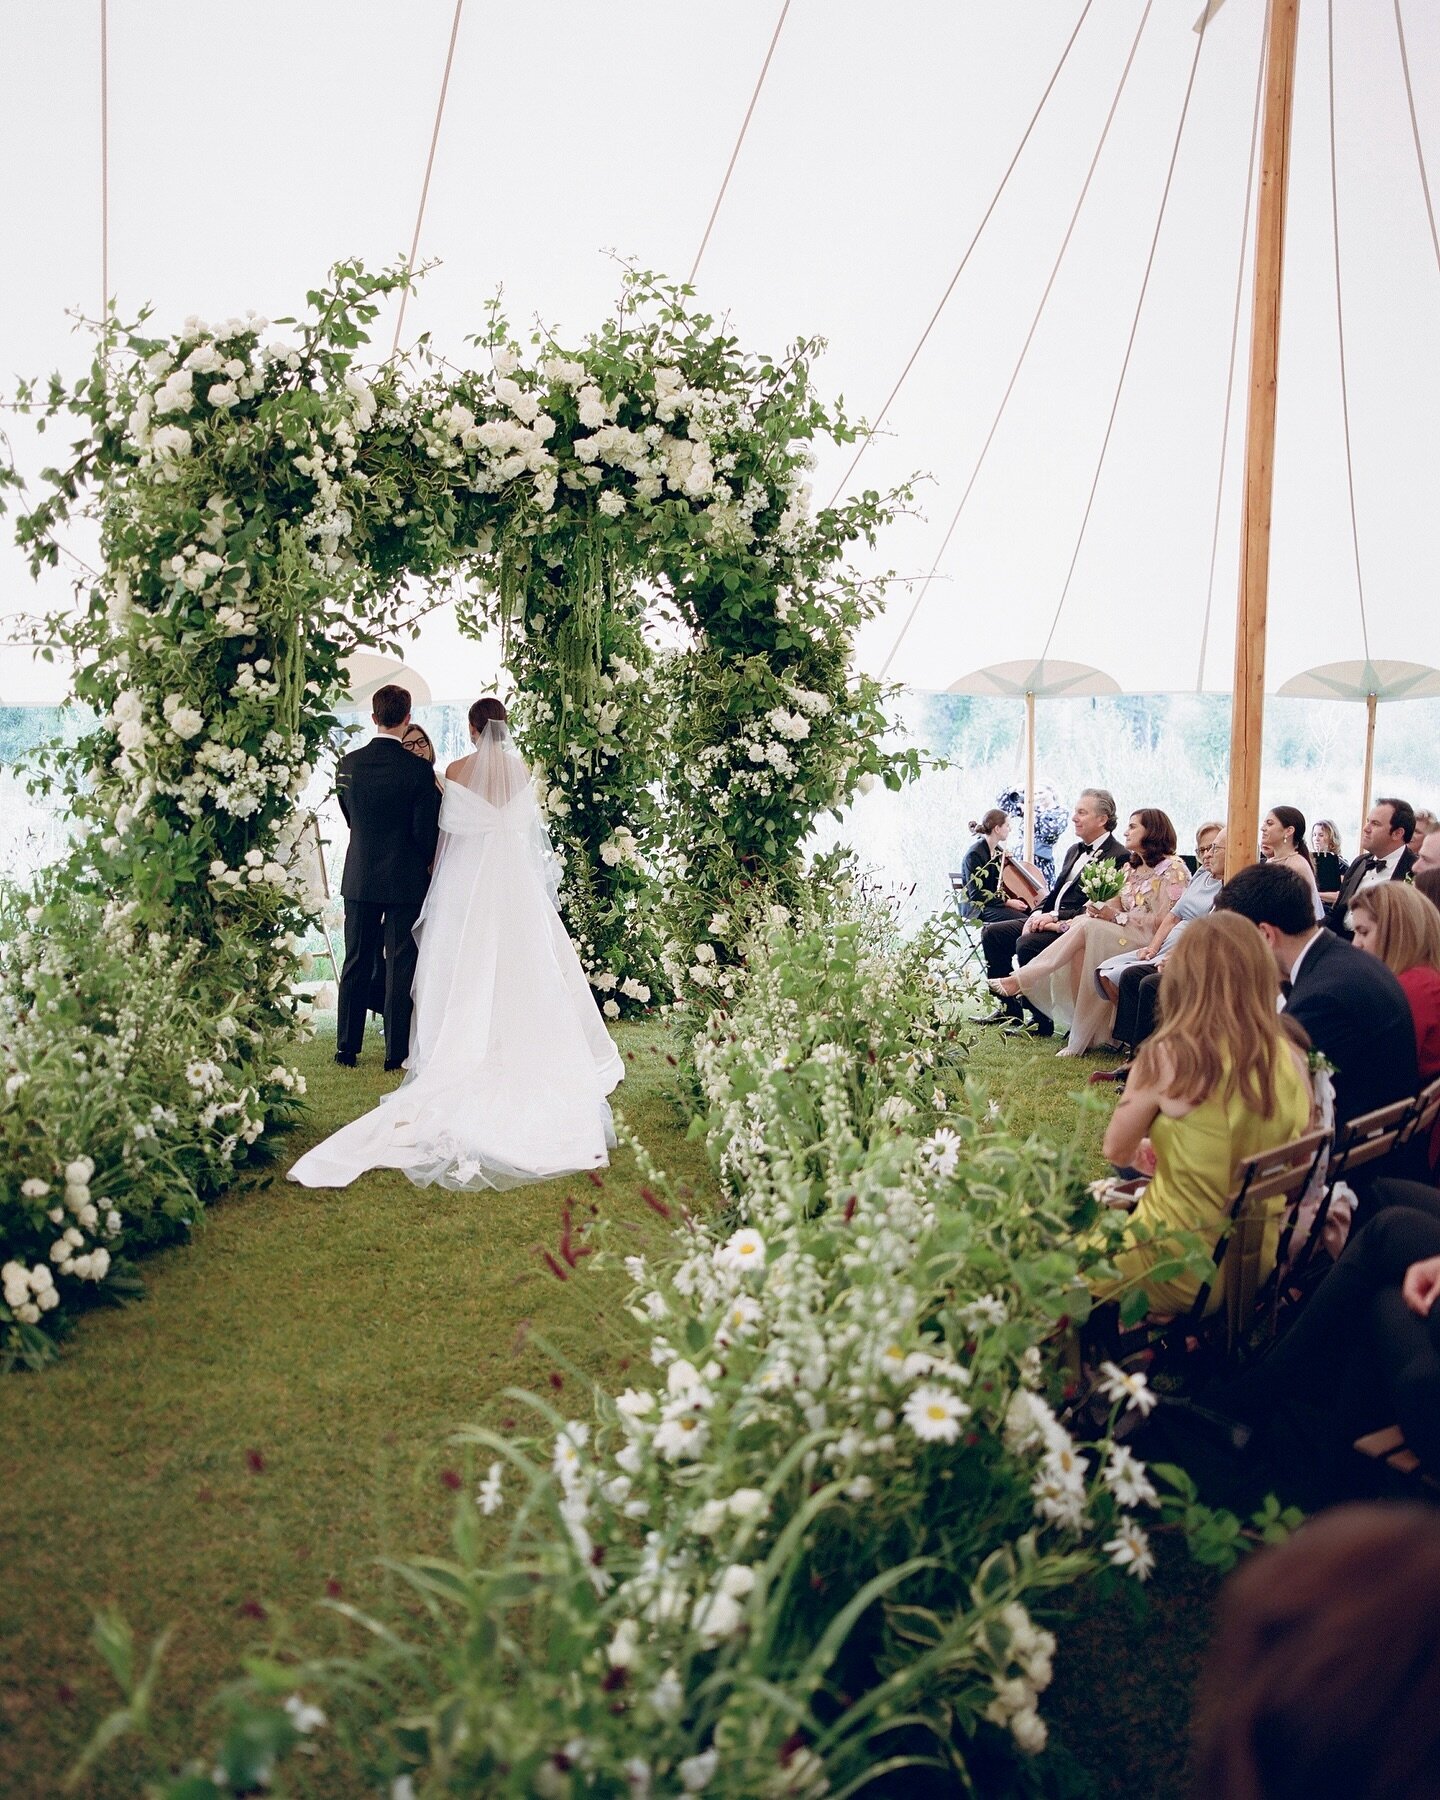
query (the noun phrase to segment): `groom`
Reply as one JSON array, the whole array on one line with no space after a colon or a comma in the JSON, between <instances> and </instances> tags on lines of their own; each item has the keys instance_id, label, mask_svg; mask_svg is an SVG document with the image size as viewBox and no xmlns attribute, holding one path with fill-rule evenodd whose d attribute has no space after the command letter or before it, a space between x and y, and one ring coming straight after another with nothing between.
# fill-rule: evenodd
<instances>
[{"instance_id":1,"label":"groom","mask_svg":"<svg viewBox=\"0 0 1440 1800\"><path fill-rule=\"evenodd\" d=\"M371 982L379 950L384 950L385 987L383 1011L386 1071L400 1069L408 1053L417 947L412 933L429 883L436 848L441 795L428 761L410 753L402 741L410 719L410 696L402 686L384 685L371 699L376 738L339 761L336 794L351 834L340 890L344 900L345 959L339 982L337 1064L354 1067L363 1041Z\"/></svg>"}]
</instances>

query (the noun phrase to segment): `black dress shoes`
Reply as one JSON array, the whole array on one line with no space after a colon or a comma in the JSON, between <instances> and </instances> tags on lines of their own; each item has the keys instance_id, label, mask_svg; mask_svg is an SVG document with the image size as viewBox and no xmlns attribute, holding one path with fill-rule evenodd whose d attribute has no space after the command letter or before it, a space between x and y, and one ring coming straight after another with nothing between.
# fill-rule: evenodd
<instances>
[{"instance_id":1,"label":"black dress shoes","mask_svg":"<svg viewBox=\"0 0 1440 1800\"><path fill-rule=\"evenodd\" d=\"M1002 1006L992 1014L978 1017L973 1022L979 1025L1000 1025L1018 1022L1020 1016L1018 1012L1013 1012Z\"/></svg>"},{"instance_id":2,"label":"black dress shoes","mask_svg":"<svg viewBox=\"0 0 1440 1800\"><path fill-rule=\"evenodd\" d=\"M384 1064L384 1072L394 1072L402 1070L406 1064L401 1060L386 1060Z\"/></svg>"},{"instance_id":3,"label":"black dress shoes","mask_svg":"<svg viewBox=\"0 0 1440 1800\"><path fill-rule=\"evenodd\" d=\"M357 1054L338 1051L334 1057L334 1061L337 1065L350 1068L357 1066Z\"/></svg>"}]
</instances>

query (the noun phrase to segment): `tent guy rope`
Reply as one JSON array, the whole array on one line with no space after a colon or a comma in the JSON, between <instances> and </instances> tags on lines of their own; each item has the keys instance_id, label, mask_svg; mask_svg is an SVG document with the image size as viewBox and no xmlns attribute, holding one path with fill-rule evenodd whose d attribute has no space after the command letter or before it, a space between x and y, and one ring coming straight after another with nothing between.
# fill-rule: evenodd
<instances>
[{"instance_id":1,"label":"tent guy rope","mask_svg":"<svg viewBox=\"0 0 1440 1800\"><path fill-rule=\"evenodd\" d=\"M1130 366L1153 270L1195 85L1209 17L1208 10L1201 22L1180 112L1140 288L1121 367L1095 470L1068 570L1041 653L1041 662L1048 655L1064 607L1069 595L1099 488Z\"/></svg>"},{"instance_id":2,"label":"tent guy rope","mask_svg":"<svg viewBox=\"0 0 1440 1800\"><path fill-rule=\"evenodd\" d=\"M456 0L455 9L432 133L409 255L406 264L407 272L413 272L417 258L421 232L436 155L463 8L464 0ZM408 287L401 287L392 354L399 350L409 292Z\"/></svg>"},{"instance_id":3,"label":"tent guy rope","mask_svg":"<svg viewBox=\"0 0 1440 1800\"><path fill-rule=\"evenodd\" d=\"M784 1L748 106L688 278L689 284L694 282L731 179L790 7L791 0Z\"/></svg>"},{"instance_id":4,"label":"tent guy rope","mask_svg":"<svg viewBox=\"0 0 1440 1800\"><path fill-rule=\"evenodd\" d=\"M1008 382L971 473L930 568L879 672L883 679L905 639L943 559L986 460L1027 357L1075 231L1125 89L1152 9L1153 0L1147 0L1098 140L1058 252Z\"/></svg>"},{"instance_id":5,"label":"tent guy rope","mask_svg":"<svg viewBox=\"0 0 1440 1800\"><path fill-rule=\"evenodd\" d=\"M833 507L852 479L859 464L881 426L928 340L982 236L1003 194L1064 67L1094 1L1086 0L1084 5L1009 163L940 299L886 399L858 444L854 456L827 504Z\"/></svg>"}]
</instances>

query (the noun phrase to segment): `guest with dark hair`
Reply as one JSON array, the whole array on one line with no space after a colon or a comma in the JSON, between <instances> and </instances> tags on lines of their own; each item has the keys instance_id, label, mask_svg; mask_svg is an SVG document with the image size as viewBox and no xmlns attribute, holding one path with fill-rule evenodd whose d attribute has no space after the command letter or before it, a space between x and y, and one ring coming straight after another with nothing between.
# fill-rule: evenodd
<instances>
[{"instance_id":1,"label":"guest with dark hair","mask_svg":"<svg viewBox=\"0 0 1440 1800\"><path fill-rule=\"evenodd\" d=\"M1405 880L1416 860L1408 845L1415 828L1415 812L1407 802L1397 799L1378 799L1371 808L1362 831L1362 852L1347 870L1336 899L1324 918L1324 923L1341 937L1350 937L1349 910L1358 891L1385 880Z\"/></svg>"},{"instance_id":2,"label":"guest with dark hair","mask_svg":"<svg viewBox=\"0 0 1440 1800\"><path fill-rule=\"evenodd\" d=\"M1291 868L1310 884L1312 889L1315 919L1320 922L1325 917L1325 907L1320 896L1314 865L1306 841L1306 816L1295 807L1281 806L1270 810L1262 821L1260 839L1263 855L1274 864Z\"/></svg>"},{"instance_id":3,"label":"guest with dark hair","mask_svg":"<svg viewBox=\"0 0 1440 1800\"><path fill-rule=\"evenodd\" d=\"M970 915L986 923L1007 922L1023 917L1031 910L1025 901L1006 893L1003 878L1003 847L1010 833L1011 819L1002 808L996 807L987 811L979 822L970 821L970 830L977 834L960 865L965 903L972 909Z\"/></svg>"},{"instance_id":4,"label":"guest with dark hair","mask_svg":"<svg viewBox=\"0 0 1440 1800\"><path fill-rule=\"evenodd\" d=\"M993 981L1040 955L1068 929L1084 908L1085 896L1079 879L1090 862L1101 860L1126 861L1126 849L1112 834L1116 821L1115 802L1108 790L1096 788L1082 790L1071 817L1077 840L1067 854L1055 883L1028 916L986 924L980 936L987 974ZM1021 1023L1025 1013L1018 1000L1009 997L993 1015L979 1022L988 1024ZM1053 1020L1036 1012L1034 1029L1041 1036L1053 1036Z\"/></svg>"},{"instance_id":5,"label":"guest with dark hair","mask_svg":"<svg viewBox=\"0 0 1440 1800\"><path fill-rule=\"evenodd\" d=\"M1418 1076L1414 1031L1406 995L1395 975L1378 960L1315 925L1309 886L1289 868L1258 863L1241 871L1224 885L1216 901L1216 912L1233 911L1250 920L1264 936L1285 985L1286 1006L1334 1068L1336 1125L1417 1092Z\"/></svg>"},{"instance_id":6,"label":"guest with dark hair","mask_svg":"<svg viewBox=\"0 0 1440 1800\"><path fill-rule=\"evenodd\" d=\"M1196 1800L1419 1800L1440 1794L1440 1519L1427 1507L1366 1505L1337 1508L1305 1524L1293 1537L1244 1561L1222 1589L1217 1629L1201 1676L1194 1727Z\"/></svg>"},{"instance_id":7,"label":"guest with dark hair","mask_svg":"<svg viewBox=\"0 0 1440 1800\"><path fill-rule=\"evenodd\" d=\"M1412 875L1416 877L1424 870L1440 868L1440 827L1427 833L1422 842L1412 869Z\"/></svg>"},{"instance_id":8,"label":"guest with dark hair","mask_svg":"<svg viewBox=\"0 0 1440 1800\"><path fill-rule=\"evenodd\" d=\"M1433 905L1440 909L1440 861L1436 863L1417 867L1412 877L1413 888ZM1440 834L1431 834L1433 839Z\"/></svg>"},{"instance_id":9,"label":"guest with dark hair","mask_svg":"<svg viewBox=\"0 0 1440 1800\"><path fill-rule=\"evenodd\" d=\"M1148 944L1162 918L1172 910L1190 881L1189 872L1176 853L1176 831L1168 815L1156 808L1141 808L1131 815L1123 842L1132 859L1120 893L1113 900L1086 903L1084 918L1077 919L1068 932L1010 976L993 979L991 988L1005 1000L1023 997L1043 1019L1058 1018L1069 1025L1069 1039L1062 1056L1080 1056L1093 1044L1107 1042L1113 1024L1114 1000L1098 980L1099 968L1107 959Z\"/></svg>"}]
</instances>

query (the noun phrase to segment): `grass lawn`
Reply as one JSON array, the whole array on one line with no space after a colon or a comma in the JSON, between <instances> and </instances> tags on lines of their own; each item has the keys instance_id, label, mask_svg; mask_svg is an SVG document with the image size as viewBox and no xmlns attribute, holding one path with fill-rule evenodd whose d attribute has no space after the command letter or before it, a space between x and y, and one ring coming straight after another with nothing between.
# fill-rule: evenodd
<instances>
[{"instance_id":1,"label":"grass lawn","mask_svg":"<svg viewBox=\"0 0 1440 1800\"><path fill-rule=\"evenodd\" d=\"M0 1382L4 1467L0 1501L0 1795L16 1800L57 1794L64 1769L115 1696L86 1639L95 1609L118 1605L143 1641L174 1625L163 1686L166 1739L177 1748L196 1744L195 1709L234 1667L237 1651L288 1619L310 1648L324 1645L333 1625L314 1606L327 1590L370 1603L386 1584L375 1559L442 1544L450 1515L448 1430L461 1422L499 1423L517 1409L500 1395L505 1386L544 1387L563 1362L581 1414L585 1375L615 1381L631 1344L614 1277L590 1268L563 1286L548 1273L535 1246L556 1244L564 1195L597 1201L638 1249L662 1227L639 1201L632 1157L619 1152L602 1193L573 1180L488 1196L415 1189L395 1173L373 1172L342 1192L308 1192L279 1174L298 1153L389 1088L374 1038L360 1070L336 1069L325 1036L300 1054L314 1106L311 1123L286 1141L277 1173L215 1207L193 1244L150 1260L144 1304L88 1315L57 1368ZM1207 1628L1211 1584L1179 1556L1166 1558L1143 1626L1118 1607L1086 1608L1062 1631L1056 1683L1045 1712L1103 1794L1161 1800L1182 1794L1189 1687ZM1103 1112L1078 1112L1072 1098L1098 1060L1056 1062L1050 1045L1008 1041L982 1032L970 1066L1015 1124L1068 1140L1077 1127L1097 1162ZM690 1142L662 1027L622 1025L616 1036L632 1062L618 1102L656 1161L703 1197L714 1191L700 1146ZM87 1792L135 1795L140 1764L121 1746ZM327 1800L357 1791L343 1767L317 1763L306 1792Z\"/></svg>"}]
</instances>

